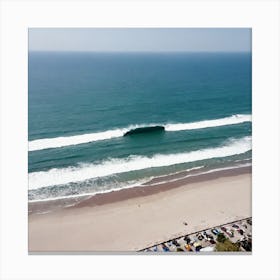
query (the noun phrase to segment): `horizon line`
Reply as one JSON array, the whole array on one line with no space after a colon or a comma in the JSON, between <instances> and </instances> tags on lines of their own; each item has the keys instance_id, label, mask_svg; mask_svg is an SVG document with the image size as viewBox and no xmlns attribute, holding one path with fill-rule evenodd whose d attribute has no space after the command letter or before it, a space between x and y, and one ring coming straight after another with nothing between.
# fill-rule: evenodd
<instances>
[{"instance_id":1,"label":"horizon line","mask_svg":"<svg viewBox=\"0 0 280 280\"><path fill-rule=\"evenodd\" d=\"M142 51L144 50L139 51L135 50L131 51L110 51L92 50L28 50L28 54L30 52L53 52L53 53L57 52L84 53L252 53L251 49L250 51L245 50L243 51L225 51L221 50L213 51L183 51L185 50L179 51Z\"/></svg>"}]
</instances>

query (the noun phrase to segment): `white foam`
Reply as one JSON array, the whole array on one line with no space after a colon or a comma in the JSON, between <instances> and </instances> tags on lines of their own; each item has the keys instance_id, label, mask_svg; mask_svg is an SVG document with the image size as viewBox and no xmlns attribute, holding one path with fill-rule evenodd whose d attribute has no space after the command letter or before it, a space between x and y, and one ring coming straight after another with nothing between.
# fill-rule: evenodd
<instances>
[{"instance_id":1,"label":"white foam","mask_svg":"<svg viewBox=\"0 0 280 280\"><path fill-rule=\"evenodd\" d=\"M201 175L213 173L226 170L230 170L242 168L251 166L251 163L245 163L247 164L242 164L237 166L233 166L225 167L221 168L213 169L206 171L198 173L186 175L181 177L164 181L156 182L157 183L147 184L147 185L151 186L162 185L160 184L175 182L179 180L185 179L191 177L196 177Z\"/></svg>"},{"instance_id":2,"label":"white foam","mask_svg":"<svg viewBox=\"0 0 280 280\"><path fill-rule=\"evenodd\" d=\"M120 137L128 130L126 129L116 129L114 130L109 130L104 132L100 132L80 135L72 136L61 137L51 138L41 139L29 141L29 151L41 150L46 149L53 148L57 148L61 147L74 145L81 144L98 141L103 140Z\"/></svg>"},{"instance_id":3,"label":"white foam","mask_svg":"<svg viewBox=\"0 0 280 280\"><path fill-rule=\"evenodd\" d=\"M236 114L238 115L233 115L229 117L219 119L209 120L202 121L189 123L169 124L166 125L165 128L166 131L173 131L190 130L207 128L223 126L237 124L245 122L251 122L251 115L246 115Z\"/></svg>"},{"instance_id":4,"label":"white foam","mask_svg":"<svg viewBox=\"0 0 280 280\"><path fill-rule=\"evenodd\" d=\"M117 185L112 188L106 189L98 190L94 192L88 192L77 194L64 196L54 197L42 198L44 199L29 200L29 202L34 202L51 201L63 199L84 197L91 196L98 194L102 194L120 190L124 189L131 188L138 186L140 187L141 186L145 187L146 185L145 184L155 178L159 178L164 177L170 175L174 175L178 173L181 173L182 171L178 171L178 172L167 174L162 176L158 176L156 177L152 176L136 180L129 181L124 183L117 183ZM186 171L191 171L203 168L205 166L200 166L198 167L194 167L189 169L183 170Z\"/></svg>"},{"instance_id":5,"label":"white foam","mask_svg":"<svg viewBox=\"0 0 280 280\"><path fill-rule=\"evenodd\" d=\"M118 191L123 189L127 189L135 187L141 187L154 186L159 185L165 183L169 183L173 182L190 177L200 176L201 175L220 171L227 170L236 169L244 167L248 167L251 166L251 164L252 163L242 164L241 165L222 168L213 169L208 171L192 174L177 178L168 180L166 181L162 181L155 183L149 183L152 179L157 178L165 177L169 175L173 175L184 172L180 171L174 173L168 174L162 176L145 178L143 180L139 180L133 183L130 182L130 183L110 189L103 190L99 190L95 192L84 193L64 196L46 198L33 200L29 200L29 203L39 202L52 201L67 199L71 198L75 199L76 198L93 196L97 194L103 194ZM190 171L191 171L203 168L205 166L198 166L200 167L196 167L189 169L183 171ZM76 203L72 204L70 205L76 205L74 204Z\"/></svg>"},{"instance_id":6,"label":"white foam","mask_svg":"<svg viewBox=\"0 0 280 280\"><path fill-rule=\"evenodd\" d=\"M211 148L189 152L174 154L157 154L151 157L139 156L130 156L124 159L112 159L96 164L81 164L76 167L71 167L56 169L58 168L51 169L47 171L34 172L29 174L29 189L36 189L53 185L67 184L67 183L83 181L88 179L107 176L109 175L145 169L147 168L167 166L183 163L213 158L216 158L240 154L251 150L251 137L246 137L236 140L231 140L221 147Z\"/></svg>"},{"instance_id":7,"label":"white foam","mask_svg":"<svg viewBox=\"0 0 280 280\"><path fill-rule=\"evenodd\" d=\"M73 199L82 197L93 196L97 194L103 194L121 190L124 189L132 188L138 186L140 186L148 180L150 180L150 178L146 178L142 180L140 180L127 182L126 184L118 184L118 186L116 187L104 190L100 190L93 192L83 193L71 195L55 197L46 198L34 200L30 200L28 201L32 203L34 202L53 201L57 200L73 198Z\"/></svg>"},{"instance_id":8,"label":"white foam","mask_svg":"<svg viewBox=\"0 0 280 280\"><path fill-rule=\"evenodd\" d=\"M164 126L166 131L171 131L190 130L206 128L236 124L246 122L251 122L251 115L234 115L229 117L219 119L202 121L190 123L166 124L148 124L132 125L126 128L115 129L102 132L91 133L87 134L61 137L40 139L29 141L29 151L33 151L54 148L58 148L67 146L83 144L98 141L111 139L121 137L127 132L132 129L143 127L158 125Z\"/></svg>"}]
</instances>

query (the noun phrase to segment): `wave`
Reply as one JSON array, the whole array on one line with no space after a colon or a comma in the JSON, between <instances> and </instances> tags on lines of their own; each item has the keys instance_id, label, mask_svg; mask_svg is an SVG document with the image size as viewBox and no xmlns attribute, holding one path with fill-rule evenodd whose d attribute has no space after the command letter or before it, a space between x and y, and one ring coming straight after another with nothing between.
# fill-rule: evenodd
<instances>
[{"instance_id":1,"label":"wave","mask_svg":"<svg viewBox=\"0 0 280 280\"><path fill-rule=\"evenodd\" d=\"M173 154L156 154L151 157L141 156L135 156L133 155L123 159L118 159L116 158L107 160L100 163L80 164L79 166L56 169L56 168L45 171L35 172L29 173L29 190L50 186L67 184L73 182L83 181L88 179L107 176L126 172L173 165L190 162L214 158L230 156L244 153L251 150L251 138L250 136L239 139L234 139L230 140L222 146L189 152Z\"/></svg>"},{"instance_id":2,"label":"wave","mask_svg":"<svg viewBox=\"0 0 280 280\"><path fill-rule=\"evenodd\" d=\"M166 131L172 131L191 130L207 128L222 126L237 124L245 122L251 122L251 115L244 115L238 114L236 115L232 115L232 116L219 119L202 121L189 123L169 124L166 125L165 128Z\"/></svg>"},{"instance_id":3,"label":"wave","mask_svg":"<svg viewBox=\"0 0 280 280\"><path fill-rule=\"evenodd\" d=\"M164 126L143 126L145 127L141 127L134 129L132 129L125 133L124 134L123 136L128 136L140 134L147 133L155 133L164 132L165 128Z\"/></svg>"},{"instance_id":4,"label":"wave","mask_svg":"<svg viewBox=\"0 0 280 280\"><path fill-rule=\"evenodd\" d=\"M44 188L44 193L43 198L35 194L35 198L29 198L29 202L34 202L51 201L69 198L80 198L84 197L91 196L102 193L102 194L120 190L125 189L142 186L144 187L148 185L150 181L156 178L160 178L181 173L182 171L172 173L161 176L150 176L139 179L131 180L123 182L114 180L108 184L106 184L106 188L102 187L97 189L95 188L88 191L84 191L80 186L85 182L78 182L76 189L72 184L71 188L74 190L74 194L66 194L68 195L62 194L62 195L56 192L56 196L49 196L48 188ZM184 172L188 172L201 169L205 166L199 166L184 170ZM32 192L36 191L41 189L36 189L34 190L29 190Z\"/></svg>"},{"instance_id":5,"label":"wave","mask_svg":"<svg viewBox=\"0 0 280 280\"><path fill-rule=\"evenodd\" d=\"M66 195L53 197L49 197L40 199L32 199L28 201L32 203L36 202L51 201L52 201L64 199L75 198L81 198L91 196L102 193L102 194L107 193L114 191L118 191L124 189L132 188L138 186L140 186L148 180L146 179L142 179L144 180L130 181L129 181L125 184L118 184L118 186L113 188L111 188L104 190L100 191L100 190L93 192L87 192L70 195Z\"/></svg>"},{"instance_id":6,"label":"wave","mask_svg":"<svg viewBox=\"0 0 280 280\"><path fill-rule=\"evenodd\" d=\"M242 123L247 122L251 122L251 115L246 115L238 114L233 116L218 119L201 121L189 123L165 124L152 124L132 125L126 128L115 129L106 131L79 135L51 138L40 139L29 141L29 151L34 151L53 148L58 148L67 146L83 144L97 141L106 140L122 137L128 132L134 129L143 127L158 126L164 126L166 131L178 131L199 129L230 125Z\"/></svg>"},{"instance_id":7,"label":"wave","mask_svg":"<svg viewBox=\"0 0 280 280\"><path fill-rule=\"evenodd\" d=\"M121 137L128 130L126 129L116 129L114 130L110 130L102 132L93 133L80 135L61 137L51 138L41 139L29 141L29 151L33 151L46 149L53 148L59 148L61 147L75 145L87 143L103 140Z\"/></svg>"},{"instance_id":8,"label":"wave","mask_svg":"<svg viewBox=\"0 0 280 280\"><path fill-rule=\"evenodd\" d=\"M121 185L119 183L117 187L110 188L105 190L100 190L92 192L85 192L77 194L59 196L42 198L40 199L33 199L29 200L29 203L52 201L68 199L87 198L85 197L93 196L97 194L103 194L121 190L123 189L127 189L135 187L143 187L161 185L161 184L174 182L191 177L195 177L211 173L227 170L239 169L240 168L253 166L250 162L245 164L238 165L236 166L232 166L221 168L212 169L208 171L199 172L194 174L190 174L185 176L176 178L177 179L172 179L155 183L149 183L152 179L165 177L169 175L173 175L183 173L180 171L173 173L161 176L144 178L141 180L129 181L125 184ZM203 166L191 168L184 171L192 171L202 169L205 167ZM76 204L75 201L71 206ZM40 212L41 215L45 212Z\"/></svg>"}]
</instances>

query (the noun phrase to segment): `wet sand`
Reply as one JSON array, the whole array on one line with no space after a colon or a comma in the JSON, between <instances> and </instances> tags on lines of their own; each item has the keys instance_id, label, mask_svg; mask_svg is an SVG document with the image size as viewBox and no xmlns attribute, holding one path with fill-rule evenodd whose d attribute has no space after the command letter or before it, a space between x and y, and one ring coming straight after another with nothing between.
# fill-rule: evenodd
<instances>
[{"instance_id":1,"label":"wet sand","mask_svg":"<svg viewBox=\"0 0 280 280\"><path fill-rule=\"evenodd\" d=\"M152 245L178 236L251 216L251 167L244 167L199 175L180 179L167 183L150 186L131 188L85 198L71 207L61 208L63 201L38 202L29 204L29 252L83 252L87 251L96 252L105 251L109 252L124 251L136 251ZM56 210L45 214L37 214L38 210L45 211Z\"/></svg>"}]
</instances>

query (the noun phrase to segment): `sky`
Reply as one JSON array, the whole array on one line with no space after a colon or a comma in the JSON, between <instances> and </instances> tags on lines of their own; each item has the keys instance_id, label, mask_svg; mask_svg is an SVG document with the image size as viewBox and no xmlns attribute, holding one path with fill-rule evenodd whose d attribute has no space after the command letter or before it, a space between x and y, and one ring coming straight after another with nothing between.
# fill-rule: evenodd
<instances>
[{"instance_id":1,"label":"sky","mask_svg":"<svg viewBox=\"0 0 280 280\"><path fill-rule=\"evenodd\" d=\"M29 51L83 51L106 52L200 52L251 52L251 28L29 28Z\"/></svg>"}]
</instances>

